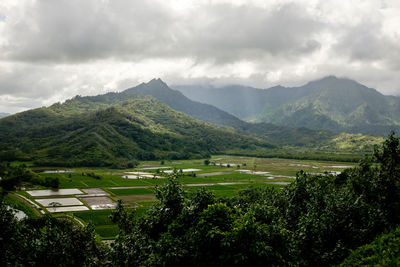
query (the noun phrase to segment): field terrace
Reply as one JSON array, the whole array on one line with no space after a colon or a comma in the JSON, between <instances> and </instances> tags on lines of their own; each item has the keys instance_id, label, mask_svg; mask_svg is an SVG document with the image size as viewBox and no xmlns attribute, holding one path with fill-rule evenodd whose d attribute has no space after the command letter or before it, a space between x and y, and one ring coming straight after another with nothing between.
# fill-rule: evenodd
<instances>
[{"instance_id":1,"label":"field terrace","mask_svg":"<svg viewBox=\"0 0 400 267\"><path fill-rule=\"evenodd\" d=\"M58 177L60 181L60 189L52 190L37 188L18 192L21 196L32 202L43 213L49 213L57 217L70 217L82 224L92 223L99 236L104 239L113 239L118 233L118 227L110 221L109 216L112 210L116 208L119 199L128 207L136 208L136 216L142 216L155 201L155 186L165 184L169 175L174 172L178 173L178 180L183 185L186 192L191 194L203 186L213 192L216 197L231 197L235 195L241 190L250 186L259 187L271 186L282 188L294 180L297 172L301 170L311 173L339 172L355 164L336 162L274 159L230 156L221 155L211 158L209 165L205 165L203 160L183 160L166 162L166 167L155 161L145 162L136 169L129 169L119 170L104 168L77 168L70 170L40 169L40 175L44 177Z\"/></svg>"}]
</instances>

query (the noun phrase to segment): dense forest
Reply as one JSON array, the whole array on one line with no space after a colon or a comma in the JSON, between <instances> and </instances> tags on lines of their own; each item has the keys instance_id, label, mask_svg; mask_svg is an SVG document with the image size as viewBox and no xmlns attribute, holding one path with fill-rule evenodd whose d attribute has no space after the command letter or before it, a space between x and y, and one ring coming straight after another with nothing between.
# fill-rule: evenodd
<instances>
[{"instance_id":1,"label":"dense forest","mask_svg":"<svg viewBox=\"0 0 400 267\"><path fill-rule=\"evenodd\" d=\"M24 219L18 222L0 200L0 255L3 265L10 266L26 265L39 266L44 264L58 266L227 266L329 266L333 265L354 266L366 264L397 265L400 261L400 252L398 244L398 227L400 220L400 140L392 133L380 149L376 149L372 157L364 159L356 168L348 169L337 176L312 176L300 171L295 181L282 190L275 189L271 187L259 188L250 187L240 192L238 196L231 198L217 198L209 191L203 188L191 194L185 192L176 174L171 176L166 186L156 187L157 203L150 208L143 217L134 217L135 209L126 209L120 202L117 210L111 216L113 221L119 224L120 233L115 241L108 247L97 242L90 225L82 229L65 220L60 221L46 216L39 219ZM3 171L2 176L7 177L7 171Z\"/></svg>"}]
</instances>

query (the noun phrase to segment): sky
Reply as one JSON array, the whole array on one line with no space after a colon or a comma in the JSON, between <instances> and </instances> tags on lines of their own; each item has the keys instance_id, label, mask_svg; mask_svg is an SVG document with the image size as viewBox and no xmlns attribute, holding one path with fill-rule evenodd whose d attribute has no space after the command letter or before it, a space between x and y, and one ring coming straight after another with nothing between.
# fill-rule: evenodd
<instances>
[{"instance_id":1,"label":"sky","mask_svg":"<svg viewBox=\"0 0 400 267\"><path fill-rule=\"evenodd\" d=\"M14 113L63 101L77 95L95 95L113 91L119 91L159 77L170 85L197 84L210 84L216 86L239 84L263 88L279 85L288 86L301 86L309 81L332 75L353 79L384 94L400 95L400 0L354 0L350 1L336 0L258 0L218 1L162 0L158 1L98 0L0 0L0 112Z\"/></svg>"}]
</instances>

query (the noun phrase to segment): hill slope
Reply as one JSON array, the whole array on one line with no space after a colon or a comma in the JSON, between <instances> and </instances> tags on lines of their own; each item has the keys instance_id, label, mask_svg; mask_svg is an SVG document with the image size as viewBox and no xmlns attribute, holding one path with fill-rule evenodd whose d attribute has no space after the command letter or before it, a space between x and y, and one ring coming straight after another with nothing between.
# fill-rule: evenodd
<instances>
[{"instance_id":1,"label":"hill slope","mask_svg":"<svg viewBox=\"0 0 400 267\"><path fill-rule=\"evenodd\" d=\"M317 143L327 141L336 136L336 134L326 131L318 131L297 127L291 127L277 126L270 123L250 123L243 121L232 115L213 106L193 101L188 98L181 93L168 87L161 79L154 79L147 83L144 83L118 93L108 93L103 95L83 97L78 96L70 100L68 100L63 104L55 104L50 107L51 110L62 116L68 116L75 115L90 111L95 111L115 104L121 101L133 98L145 96L151 96L174 109L182 112L200 120L218 125L227 126L231 127L243 134L248 134L257 136L264 139L268 142L277 144L288 145L313 146Z\"/></svg>"},{"instance_id":2,"label":"hill slope","mask_svg":"<svg viewBox=\"0 0 400 267\"><path fill-rule=\"evenodd\" d=\"M263 90L240 86L231 86L217 89L208 87L204 88L189 86L174 87L189 97L195 100L214 105L243 119L266 122L288 126L301 126L313 129L326 129L338 132L343 131L385 135L391 130L400 130L400 98L381 94L375 90L348 79L341 79L331 76L315 81L300 87L289 88L278 86Z\"/></svg>"},{"instance_id":3,"label":"hill slope","mask_svg":"<svg viewBox=\"0 0 400 267\"><path fill-rule=\"evenodd\" d=\"M110 93L102 95L83 97L77 96L61 104L57 103L47 108L40 108L20 113L0 119L0 159L37 160L43 165L123 165L138 159L145 160L167 158L203 157L213 153L227 153L266 156L312 153L321 148L330 152L356 152L370 150L374 144L380 143L380 139L362 136L337 134L329 131L313 130L302 127L277 126L269 123L248 123L214 107L192 101L170 88L160 80L152 80L151 82L117 93ZM198 117L207 116L204 120L215 122L222 119L222 126L198 121L189 115L177 111L162 103L163 100L171 106ZM277 149L270 151L274 147L285 148L284 153ZM190 109L194 106L198 106L197 112ZM148 95L155 95L159 100Z\"/></svg>"},{"instance_id":4,"label":"hill slope","mask_svg":"<svg viewBox=\"0 0 400 267\"><path fill-rule=\"evenodd\" d=\"M3 157L8 154L4 151L17 151L24 156L36 160L42 165L60 165L64 166L73 165L98 166L125 163L137 159L147 160L163 158L177 158L204 157L212 153L222 153L227 149L244 150L268 149L274 147L264 141L251 137L240 135L228 129L219 129L209 124L198 121L189 116L174 110L151 97L135 97L102 109L92 106L96 111L88 111L75 114L60 115L62 104L54 112L54 107L36 109L11 116L0 120L0 151L3 151ZM70 109L70 105L66 105L66 110Z\"/></svg>"},{"instance_id":5,"label":"hill slope","mask_svg":"<svg viewBox=\"0 0 400 267\"><path fill-rule=\"evenodd\" d=\"M160 79L154 79L147 83L143 83L135 87L130 88L119 93L112 93L91 97L85 97L80 100L82 100L101 105L108 104L114 104L119 101L125 100L137 96L151 96L174 109L185 113L197 119L219 125L232 126L240 125L242 121L234 116L213 106L193 101L188 98L178 91L172 89Z\"/></svg>"}]
</instances>

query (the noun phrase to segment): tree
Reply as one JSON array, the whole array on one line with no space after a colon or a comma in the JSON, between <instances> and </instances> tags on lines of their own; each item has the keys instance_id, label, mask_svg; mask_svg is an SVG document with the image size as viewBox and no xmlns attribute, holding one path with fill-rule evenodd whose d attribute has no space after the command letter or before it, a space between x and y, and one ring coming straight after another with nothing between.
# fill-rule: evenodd
<instances>
[{"instance_id":1,"label":"tree","mask_svg":"<svg viewBox=\"0 0 400 267\"><path fill-rule=\"evenodd\" d=\"M106 250L104 246L96 241L93 227L89 225L83 229L77 227L67 220L59 220L50 216L45 216L38 219L24 219L20 221L16 220L11 211L7 208L2 199L0 199L0 252L1 264L5 266L90 266L97 265L106 260Z\"/></svg>"},{"instance_id":2,"label":"tree","mask_svg":"<svg viewBox=\"0 0 400 267\"><path fill-rule=\"evenodd\" d=\"M385 140L381 149L375 148L374 152L374 156L379 164L382 174L387 175L390 180L396 181L400 182L400 143L399 138L396 137L394 132L391 132L386 140Z\"/></svg>"}]
</instances>

